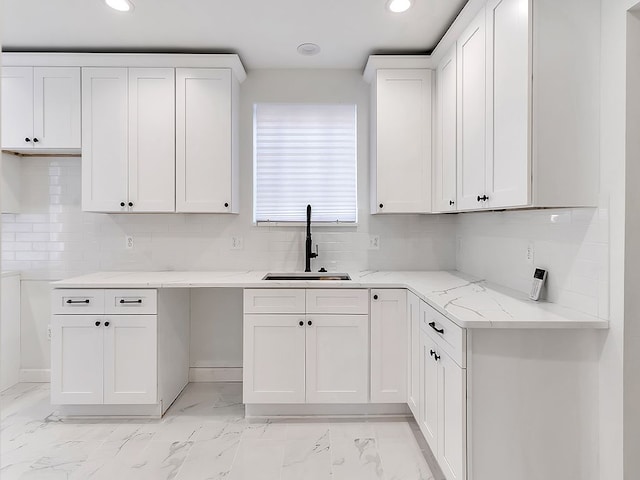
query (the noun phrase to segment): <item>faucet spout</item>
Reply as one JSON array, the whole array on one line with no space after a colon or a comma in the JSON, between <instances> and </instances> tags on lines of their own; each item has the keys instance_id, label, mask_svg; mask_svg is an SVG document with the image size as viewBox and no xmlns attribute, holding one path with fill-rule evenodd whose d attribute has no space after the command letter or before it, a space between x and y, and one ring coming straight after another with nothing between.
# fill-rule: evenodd
<instances>
[{"instance_id":1,"label":"faucet spout","mask_svg":"<svg viewBox=\"0 0 640 480\"><path fill-rule=\"evenodd\" d=\"M316 258L318 255L317 251L315 252L312 251L311 225L311 205L307 205L306 214L306 234L305 257L305 272L311 272L311 258Z\"/></svg>"}]
</instances>

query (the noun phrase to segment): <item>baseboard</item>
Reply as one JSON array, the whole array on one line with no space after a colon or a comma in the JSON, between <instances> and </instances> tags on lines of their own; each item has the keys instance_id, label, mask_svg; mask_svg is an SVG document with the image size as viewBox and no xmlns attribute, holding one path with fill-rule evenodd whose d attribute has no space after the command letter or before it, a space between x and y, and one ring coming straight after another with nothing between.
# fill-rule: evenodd
<instances>
[{"instance_id":1,"label":"baseboard","mask_svg":"<svg viewBox=\"0 0 640 480\"><path fill-rule=\"evenodd\" d=\"M191 367L189 370L189 382L242 382L242 367Z\"/></svg>"},{"instance_id":2,"label":"baseboard","mask_svg":"<svg viewBox=\"0 0 640 480\"><path fill-rule=\"evenodd\" d=\"M19 381L22 383L49 383L51 378L50 369L21 369L19 373Z\"/></svg>"},{"instance_id":3,"label":"baseboard","mask_svg":"<svg viewBox=\"0 0 640 480\"><path fill-rule=\"evenodd\" d=\"M248 418L256 418L282 416L285 417L307 417L307 416L336 418L339 417L359 417L363 416L372 417L407 417L412 416L407 404L246 404L245 409L245 416Z\"/></svg>"}]
</instances>

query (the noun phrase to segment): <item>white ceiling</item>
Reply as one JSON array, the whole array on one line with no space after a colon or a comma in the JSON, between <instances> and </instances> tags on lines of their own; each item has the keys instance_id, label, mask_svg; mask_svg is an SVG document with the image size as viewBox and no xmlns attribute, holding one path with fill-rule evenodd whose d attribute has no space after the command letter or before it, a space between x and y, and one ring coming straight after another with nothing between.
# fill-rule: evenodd
<instances>
[{"instance_id":1,"label":"white ceiling","mask_svg":"<svg viewBox=\"0 0 640 480\"><path fill-rule=\"evenodd\" d=\"M425 53L433 49L467 0L415 0L412 8L404 14L390 14L385 7L385 0L132 0L135 6L133 13L119 13L107 7L102 0L2 0L2 46L4 50L59 51L142 51L238 53L247 69L270 68L363 68L368 55L374 53ZM317 43L322 51L314 57L303 57L295 49L303 42Z\"/></svg>"}]
</instances>

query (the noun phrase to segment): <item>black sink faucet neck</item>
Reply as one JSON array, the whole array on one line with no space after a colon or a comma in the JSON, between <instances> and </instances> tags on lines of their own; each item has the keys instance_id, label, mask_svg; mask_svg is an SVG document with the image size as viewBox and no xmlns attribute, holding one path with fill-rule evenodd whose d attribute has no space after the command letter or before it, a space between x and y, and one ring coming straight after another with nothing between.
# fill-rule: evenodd
<instances>
[{"instance_id":1,"label":"black sink faucet neck","mask_svg":"<svg viewBox=\"0 0 640 480\"><path fill-rule=\"evenodd\" d=\"M305 272L311 272L311 258L316 258L318 255L317 251L312 253L311 223L311 205L307 205L306 214L306 237L305 260Z\"/></svg>"}]
</instances>

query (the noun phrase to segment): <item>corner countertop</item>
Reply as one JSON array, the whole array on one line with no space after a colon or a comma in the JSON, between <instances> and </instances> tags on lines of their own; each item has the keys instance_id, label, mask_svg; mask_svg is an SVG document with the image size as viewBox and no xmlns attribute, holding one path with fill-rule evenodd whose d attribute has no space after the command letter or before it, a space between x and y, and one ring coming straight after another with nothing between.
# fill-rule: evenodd
<instances>
[{"instance_id":1,"label":"corner countertop","mask_svg":"<svg viewBox=\"0 0 640 480\"><path fill-rule=\"evenodd\" d=\"M511 328L530 329L553 328L559 329L582 328L606 329L610 325L608 321L552 303L531 301L522 293L495 285L483 280L455 271L374 271L348 272L352 280L348 281L318 280L314 281L286 280L262 281L267 272L261 271L228 272L206 271L172 271L142 272L100 272L51 283L54 288L262 288L406 288L458 325L463 328Z\"/></svg>"}]
</instances>

